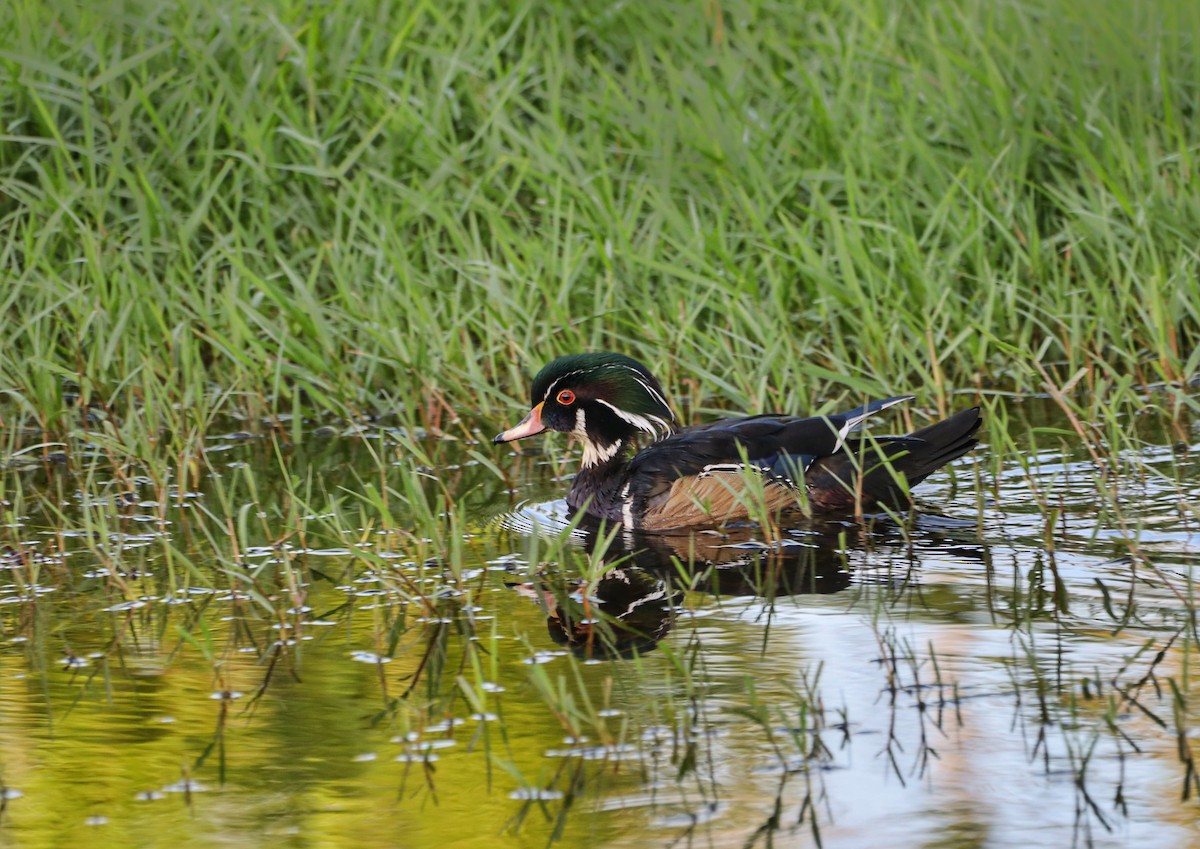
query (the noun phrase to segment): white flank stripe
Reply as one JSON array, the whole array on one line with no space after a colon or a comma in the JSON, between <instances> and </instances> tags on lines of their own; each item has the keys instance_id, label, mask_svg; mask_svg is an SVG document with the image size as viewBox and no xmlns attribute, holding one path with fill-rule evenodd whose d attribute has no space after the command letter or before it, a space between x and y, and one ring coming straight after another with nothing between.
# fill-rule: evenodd
<instances>
[{"instance_id":1,"label":"white flank stripe","mask_svg":"<svg viewBox=\"0 0 1200 849\"><path fill-rule=\"evenodd\" d=\"M760 466L752 464L736 463L724 463L720 464L711 464L704 467L701 471L700 475L706 475L714 473L729 472L738 472L747 469L751 469L760 473L765 474L772 472L769 467Z\"/></svg>"},{"instance_id":2,"label":"white flank stripe","mask_svg":"<svg viewBox=\"0 0 1200 849\"><path fill-rule=\"evenodd\" d=\"M622 512L623 523L626 528L630 529L634 529L633 510L633 499L629 492L629 486L627 483L622 492L622 496L623 501Z\"/></svg>"},{"instance_id":3,"label":"white flank stripe","mask_svg":"<svg viewBox=\"0 0 1200 849\"><path fill-rule=\"evenodd\" d=\"M705 477L715 474L734 472L741 472L749 470L757 472L767 478L769 482L781 482L794 488L795 483L790 477L777 474L769 467L752 464L734 463L725 463L723 464L711 464L704 467L698 476Z\"/></svg>"}]
</instances>

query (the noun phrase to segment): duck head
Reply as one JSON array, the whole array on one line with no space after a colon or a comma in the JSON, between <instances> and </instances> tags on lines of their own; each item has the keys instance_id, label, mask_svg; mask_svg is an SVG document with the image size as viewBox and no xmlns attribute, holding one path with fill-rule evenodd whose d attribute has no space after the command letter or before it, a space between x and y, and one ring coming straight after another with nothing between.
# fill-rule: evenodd
<instances>
[{"instance_id":1,"label":"duck head","mask_svg":"<svg viewBox=\"0 0 1200 849\"><path fill-rule=\"evenodd\" d=\"M641 433L657 438L670 434L674 426L675 417L658 382L644 365L629 357L614 353L589 353L560 357L544 367L534 379L531 392L532 411L518 424L495 437L494 443L510 442L550 430L574 434L584 442L583 467L602 465L620 455L624 447Z\"/></svg>"}]
</instances>

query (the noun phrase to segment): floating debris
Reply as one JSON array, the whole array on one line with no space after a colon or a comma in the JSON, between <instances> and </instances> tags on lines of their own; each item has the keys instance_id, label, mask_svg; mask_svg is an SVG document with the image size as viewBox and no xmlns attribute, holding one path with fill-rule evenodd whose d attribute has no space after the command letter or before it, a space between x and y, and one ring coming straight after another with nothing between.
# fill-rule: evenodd
<instances>
[{"instance_id":1,"label":"floating debris","mask_svg":"<svg viewBox=\"0 0 1200 849\"><path fill-rule=\"evenodd\" d=\"M424 729L424 733L430 734L443 733L450 730L451 728L465 724L466 720L460 717L452 717L428 726Z\"/></svg>"},{"instance_id":2,"label":"floating debris","mask_svg":"<svg viewBox=\"0 0 1200 849\"><path fill-rule=\"evenodd\" d=\"M453 747L458 745L458 741L453 739L445 738L441 739L419 741L412 743L411 748L413 752L423 752Z\"/></svg>"},{"instance_id":3,"label":"floating debris","mask_svg":"<svg viewBox=\"0 0 1200 849\"><path fill-rule=\"evenodd\" d=\"M556 749L548 750L544 753L545 757L554 758L578 758L589 761L612 760L641 760L646 756L637 746L630 744L613 744L615 745L579 746L563 749Z\"/></svg>"},{"instance_id":4,"label":"floating debris","mask_svg":"<svg viewBox=\"0 0 1200 849\"><path fill-rule=\"evenodd\" d=\"M521 662L527 665L534 665L547 663L557 657L566 656L566 651L558 651L540 650L530 657L524 658Z\"/></svg>"},{"instance_id":5,"label":"floating debris","mask_svg":"<svg viewBox=\"0 0 1200 849\"><path fill-rule=\"evenodd\" d=\"M509 793L511 799L526 801L544 801L555 800L563 798L563 792L557 790L542 788L520 788Z\"/></svg>"},{"instance_id":6,"label":"floating debris","mask_svg":"<svg viewBox=\"0 0 1200 849\"><path fill-rule=\"evenodd\" d=\"M352 660L357 662L378 665L390 663L394 658L379 655L370 651L360 650L351 652L350 656Z\"/></svg>"}]
</instances>

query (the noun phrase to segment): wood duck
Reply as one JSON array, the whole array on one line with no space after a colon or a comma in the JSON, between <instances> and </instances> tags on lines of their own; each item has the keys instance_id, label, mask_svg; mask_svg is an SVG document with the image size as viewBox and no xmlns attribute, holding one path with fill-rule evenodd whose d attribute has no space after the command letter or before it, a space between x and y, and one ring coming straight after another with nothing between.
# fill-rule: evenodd
<instances>
[{"instance_id":1,"label":"wood duck","mask_svg":"<svg viewBox=\"0 0 1200 849\"><path fill-rule=\"evenodd\" d=\"M830 512L909 504L908 491L939 468L975 448L982 419L977 406L904 436L861 437L850 432L868 417L915 396L900 396L872 402L845 413L807 418L775 414L733 418L680 429L659 382L641 362L617 353L589 353L560 357L544 367L532 381L532 410L520 423L495 437L494 443L512 442L550 429L573 434L583 442L582 465L567 494L568 505L595 518L621 522L627 528L661 531L716 525L748 518L751 503L772 513L796 509ZM639 437L653 440L635 453ZM761 479L761 495L754 491L756 477Z\"/></svg>"}]
</instances>

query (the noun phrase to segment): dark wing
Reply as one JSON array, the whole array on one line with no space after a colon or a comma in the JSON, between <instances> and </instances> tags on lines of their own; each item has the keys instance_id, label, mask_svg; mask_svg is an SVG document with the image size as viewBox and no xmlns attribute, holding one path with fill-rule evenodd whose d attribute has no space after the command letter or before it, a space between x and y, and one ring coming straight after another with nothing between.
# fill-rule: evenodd
<instances>
[{"instance_id":1,"label":"dark wing","mask_svg":"<svg viewBox=\"0 0 1200 849\"><path fill-rule=\"evenodd\" d=\"M786 475L775 470L791 424L799 421L788 417L756 416L680 431L666 439L648 446L631 460L628 471L632 483L627 496L642 528L660 530L718 522L746 515L746 485L757 475L766 480L762 492L768 510L775 511L794 501L795 493ZM832 445L836 437L827 422L816 419L811 436Z\"/></svg>"},{"instance_id":2,"label":"dark wing","mask_svg":"<svg viewBox=\"0 0 1200 849\"><path fill-rule=\"evenodd\" d=\"M844 509L881 504L902 509L910 501L909 490L938 469L974 449L978 442L976 434L982 423L980 408L976 407L965 410L903 437L853 438L847 441L846 450L819 459L808 468L806 478L810 503L821 509Z\"/></svg>"},{"instance_id":3,"label":"dark wing","mask_svg":"<svg viewBox=\"0 0 1200 849\"><path fill-rule=\"evenodd\" d=\"M722 421L683 430L642 450L631 460L627 470L629 486L625 496L633 514L641 517L640 526L649 529L674 528L745 516L747 483L757 475L764 480L762 499L768 512L794 504L796 482L816 460L840 451L848 431L870 415L912 397L906 396L874 402L843 414L810 418L764 415Z\"/></svg>"}]
</instances>

